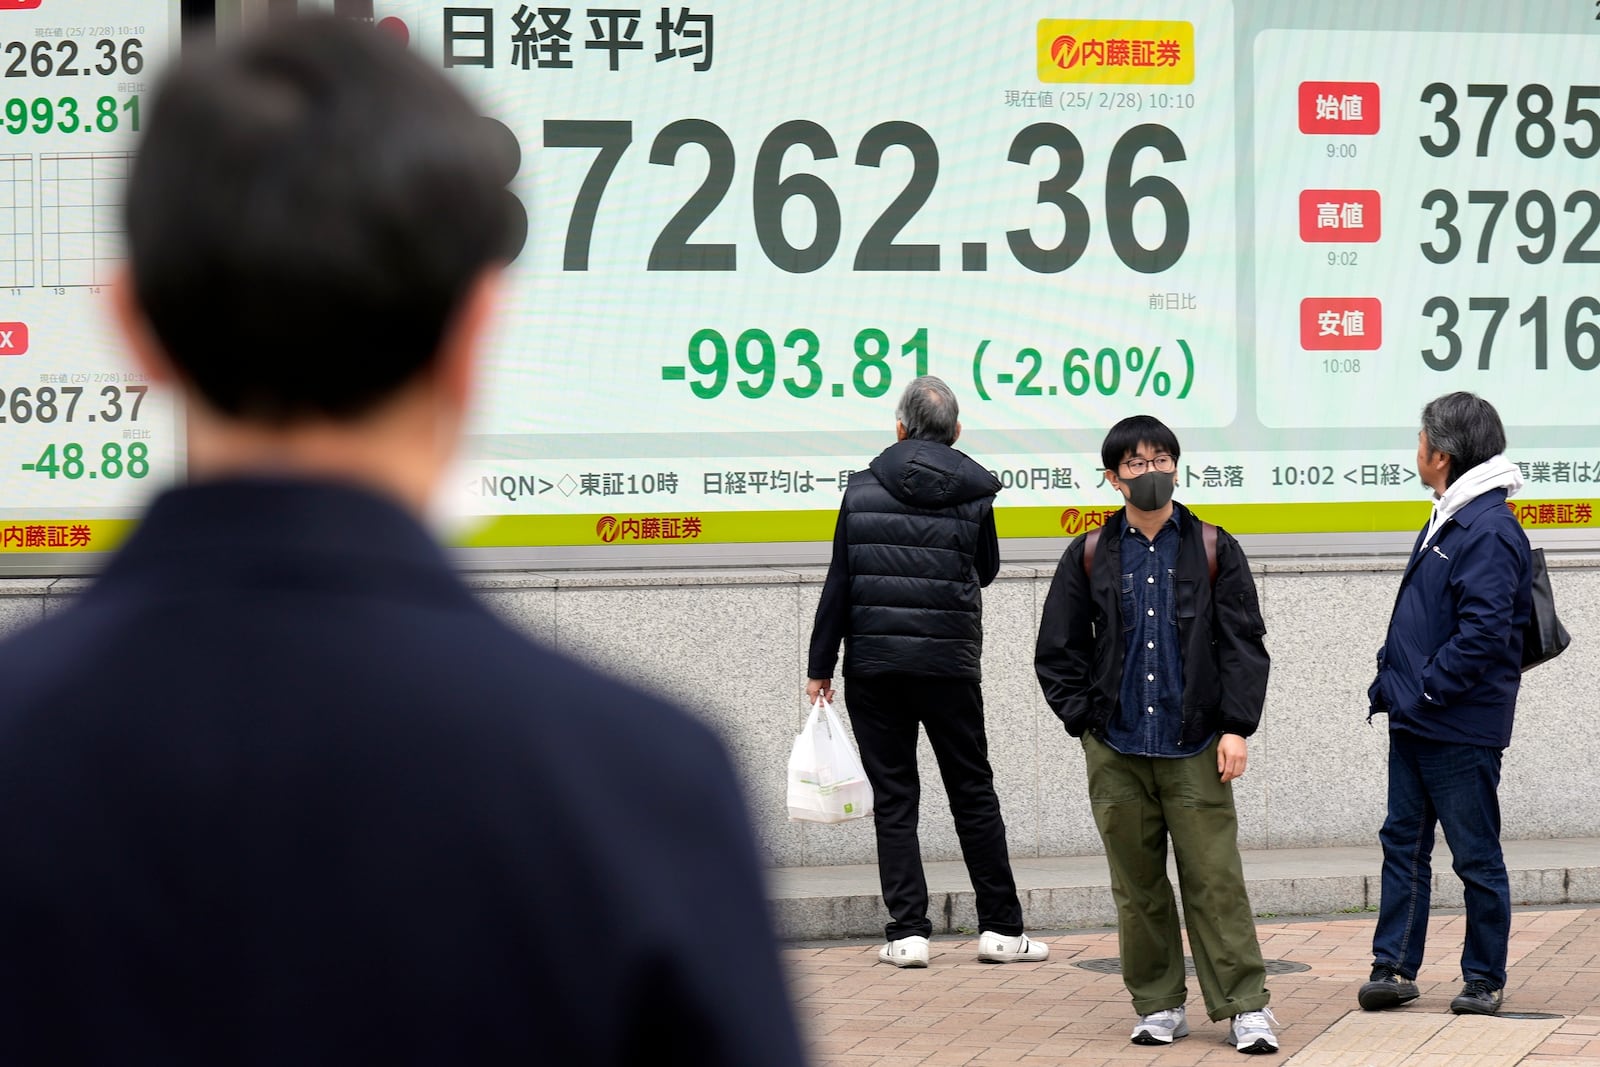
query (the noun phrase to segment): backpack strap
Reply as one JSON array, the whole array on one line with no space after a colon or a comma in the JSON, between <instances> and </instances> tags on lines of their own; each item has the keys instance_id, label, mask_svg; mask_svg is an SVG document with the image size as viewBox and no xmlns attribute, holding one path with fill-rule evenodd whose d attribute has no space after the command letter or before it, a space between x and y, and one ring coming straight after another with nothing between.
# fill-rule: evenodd
<instances>
[{"instance_id":1,"label":"backpack strap","mask_svg":"<svg viewBox=\"0 0 1600 1067\"><path fill-rule=\"evenodd\" d=\"M1217 526L1208 522L1200 521L1201 535L1207 561L1209 582L1214 588L1218 573L1217 548ZM1092 564L1103 527L1098 527L1085 533L1083 564L1085 576L1092 577Z\"/></svg>"}]
</instances>

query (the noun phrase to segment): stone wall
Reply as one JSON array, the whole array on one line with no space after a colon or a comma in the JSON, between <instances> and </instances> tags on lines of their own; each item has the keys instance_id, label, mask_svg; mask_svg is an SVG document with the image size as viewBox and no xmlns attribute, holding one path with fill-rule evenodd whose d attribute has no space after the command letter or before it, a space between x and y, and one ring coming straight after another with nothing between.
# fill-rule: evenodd
<instances>
[{"instance_id":1,"label":"stone wall","mask_svg":"<svg viewBox=\"0 0 1600 1067\"><path fill-rule=\"evenodd\" d=\"M469 577L486 604L528 635L685 705L722 733L743 775L762 851L773 866L870 863L874 849L870 820L834 826L791 823L785 815L784 782L788 750L806 712L802 692L810 625L824 575L820 567L689 571L505 573ZM1372 843L1384 814L1385 720L1365 723L1365 693L1403 564L1397 557L1353 559L1270 559L1254 564L1274 663L1263 726L1250 745L1250 770L1236 787L1243 848L1279 848ZM1041 698L1030 665L1038 618L1054 563L1008 564L985 594L985 693L990 750L1014 856L1086 855L1100 852L1085 796L1083 757ZM1600 556L1551 555L1557 602L1575 643L1565 656L1527 675L1501 789L1507 839L1593 836L1600 823L1600 790L1593 785L1600 754L1594 697L1600 684ZM0 580L0 633L66 607L84 580ZM924 739L923 851L930 860L960 857L935 763Z\"/></svg>"}]
</instances>

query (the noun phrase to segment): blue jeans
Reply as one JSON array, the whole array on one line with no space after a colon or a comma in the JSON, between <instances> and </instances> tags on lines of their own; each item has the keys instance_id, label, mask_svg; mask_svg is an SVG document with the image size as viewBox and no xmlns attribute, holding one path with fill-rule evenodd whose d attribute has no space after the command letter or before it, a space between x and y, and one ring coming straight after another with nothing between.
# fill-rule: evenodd
<instances>
[{"instance_id":1,"label":"blue jeans","mask_svg":"<svg viewBox=\"0 0 1600 1067\"><path fill-rule=\"evenodd\" d=\"M1460 962L1463 980L1483 979L1497 989L1505 987L1511 907L1508 879L1500 843L1501 820L1497 794L1503 752L1497 748L1426 740L1402 731L1391 731L1388 770L1388 815L1379 836L1384 852L1379 915L1373 945L1374 963L1388 966L1414 981L1423 959L1431 893L1431 860L1436 824L1442 826L1452 857L1453 869L1464 885L1466 933Z\"/></svg>"}]
</instances>

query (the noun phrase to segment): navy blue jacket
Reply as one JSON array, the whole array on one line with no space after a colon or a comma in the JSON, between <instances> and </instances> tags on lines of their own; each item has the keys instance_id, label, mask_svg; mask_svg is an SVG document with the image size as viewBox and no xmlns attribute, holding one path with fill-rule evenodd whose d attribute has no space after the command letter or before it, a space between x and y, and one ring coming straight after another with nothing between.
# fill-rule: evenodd
<instances>
[{"instance_id":1,"label":"navy blue jacket","mask_svg":"<svg viewBox=\"0 0 1600 1067\"><path fill-rule=\"evenodd\" d=\"M419 1065L512 1063L798 1065L801 1059L739 788L720 743L681 711L529 643L479 604L420 525L385 500L343 487L281 482L240 482L180 490L159 499L128 545L72 607L0 646L0 1043L5 1064Z\"/></svg>"},{"instance_id":2,"label":"navy blue jacket","mask_svg":"<svg viewBox=\"0 0 1600 1067\"><path fill-rule=\"evenodd\" d=\"M1426 549L1421 548L1426 526L1419 535L1399 589L1384 645L1378 652L1378 673L1368 692L1371 714L1388 713L1391 729L1434 740L1503 748L1510 743L1515 705L1521 678L1522 635L1531 607L1531 555L1527 537L1507 506L1505 490L1495 488L1470 501L1443 523Z\"/></svg>"}]
</instances>

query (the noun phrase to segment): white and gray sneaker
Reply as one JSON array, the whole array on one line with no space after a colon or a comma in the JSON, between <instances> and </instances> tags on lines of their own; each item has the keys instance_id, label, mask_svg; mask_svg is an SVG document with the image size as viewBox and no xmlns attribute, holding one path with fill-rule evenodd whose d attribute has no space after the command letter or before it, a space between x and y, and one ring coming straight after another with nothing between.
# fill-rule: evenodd
<instances>
[{"instance_id":1,"label":"white and gray sneaker","mask_svg":"<svg viewBox=\"0 0 1600 1067\"><path fill-rule=\"evenodd\" d=\"M1049 945L1029 939L1026 934L1012 936L986 931L980 934L978 958L981 962L992 963L1037 962L1045 960L1049 954Z\"/></svg>"},{"instance_id":2,"label":"white and gray sneaker","mask_svg":"<svg viewBox=\"0 0 1600 1067\"><path fill-rule=\"evenodd\" d=\"M929 956L929 938L916 935L912 935L888 942L878 953L878 960L902 968L924 968L928 966Z\"/></svg>"},{"instance_id":3,"label":"white and gray sneaker","mask_svg":"<svg viewBox=\"0 0 1600 1067\"><path fill-rule=\"evenodd\" d=\"M1164 1045L1171 1044L1175 1038L1181 1038L1189 1035L1185 1006L1181 1006L1142 1016L1132 1032L1131 1039L1132 1043L1142 1045Z\"/></svg>"},{"instance_id":4,"label":"white and gray sneaker","mask_svg":"<svg viewBox=\"0 0 1600 1067\"><path fill-rule=\"evenodd\" d=\"M1259 1011L1242 1012L1232 1018L1231 1025L1231 1035L1238 1052L1249 1054L1265 1054L1276 1053L1279 1049L1279 1043L1273 1028L1279 1024L1270 1009L1265 1008Z\"/></svg>"}]
</instances>

